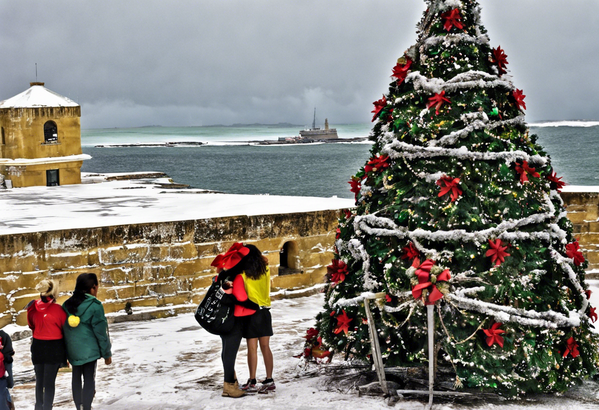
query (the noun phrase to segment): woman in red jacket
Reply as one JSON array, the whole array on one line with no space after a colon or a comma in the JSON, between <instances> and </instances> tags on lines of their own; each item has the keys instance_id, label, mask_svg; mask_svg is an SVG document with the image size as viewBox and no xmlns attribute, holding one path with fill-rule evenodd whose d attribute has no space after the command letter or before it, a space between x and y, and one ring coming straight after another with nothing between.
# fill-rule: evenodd
<instances>
[{"instance_id":1,"label":"woman in red jacket","mask_svg":"<svg viewBox=\"0 0 599 410\"><path fill-rule=\"evenodd\" d=\"M51 280L43 280L35 287L40 293L40 299L31 301L27 307L27 316L28 324L33 333L33 339L31 347L31 355L36 377L36 397L35 410L52 410L55 391L55 381L58 370L66 361L66 352L62 328L67 318L66 313L56 301L58 294L57 284Z\"/></svg>"},{"instance_id":2,"label":"woman in red jacket","mask_svg":"<svg viewBox=\"0 0 599 410\"><path fill-rule=\"evenodd\" d=\"M223 363L224 375L224 383L222 396L236 398L245 395L245 392L240 389L235 372L235 364L236 358L243 335L243 325L242 318L253 314L259 309L259 305L249 300L245 287L243 277L241 276L242 270L239 263L243 257L249 253L249 249L245 247L240 243L236 243L223 255L219 255L212 264L220 272L217 280L222 284L226 294L223 298L223 303L234 305L234 310L235 324L233 330L229 333L220 336L222 341L222 349L221 358Z\"/></svg>"}]
</instances>

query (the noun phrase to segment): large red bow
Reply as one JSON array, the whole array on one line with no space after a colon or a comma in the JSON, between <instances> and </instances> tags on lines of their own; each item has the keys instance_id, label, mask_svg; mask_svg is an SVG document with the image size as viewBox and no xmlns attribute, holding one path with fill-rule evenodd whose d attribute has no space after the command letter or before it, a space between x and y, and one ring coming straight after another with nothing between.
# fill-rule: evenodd
<instances>
[{"instance_id":1,"label":"large red bow","mask_svg":"<svg viewBox=\"0 0 599 410\"><path fill-rule=\"evenodd\" d=\"M569 354L574 358L578 357L580 354L578 349L579 345L578 344L575 340L574 337L570 337L567 341L567 346L565 351L563 354L564 359Z\"/></svg>"},{"instance_id":2,"label":"large red bow","mask_svg":"<svg viewBox=\"0 0 599 410\"><path fill-rule=\"evenodd\" d=\"M427 260L420 264L419 260L416 258L412 266L417 268L415 274L418 278L419 283L412 288L412 294L415 299L420 299L424 289L428 289L429 293L425 304L429 305L434 303L443 297L443 293L440 292L436 286L436 283L444 281L448 281L451 277L448 269L443 270L436 278L431 274L431 270L435 264L435 262L431 260Z\"/></svg>"},{"instance_id":3,"label":"large red bow","mask_svg":"<svg viewBox=\"0 0 599 410\"><path fill-rule=\"evenodd\" d=\"M234 243L225 254L217 255L211 264L211 266L227 270L231 269L239 263L243 257L249 254L249 248L245 247L242 243Z\"/></svg>"}]
</instances>

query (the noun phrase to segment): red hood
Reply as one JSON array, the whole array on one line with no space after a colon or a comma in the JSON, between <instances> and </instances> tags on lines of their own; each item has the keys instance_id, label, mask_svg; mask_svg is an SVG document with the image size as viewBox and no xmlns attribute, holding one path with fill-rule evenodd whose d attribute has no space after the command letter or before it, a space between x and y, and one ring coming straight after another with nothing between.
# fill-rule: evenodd
<instances>
[{"instance_id":1,"label":"red hood","mask_svg":"<svg viewBox=\"0 0 599 410\"><path fill-rule=\"evenodd\" d=\"M30 309L35 309L38 311L42 312L46 310L55 302L54 299L49 298L47 302L45 302L41 299L35 300L35 302L31 305Z\"/></svg>"}]
</instances>

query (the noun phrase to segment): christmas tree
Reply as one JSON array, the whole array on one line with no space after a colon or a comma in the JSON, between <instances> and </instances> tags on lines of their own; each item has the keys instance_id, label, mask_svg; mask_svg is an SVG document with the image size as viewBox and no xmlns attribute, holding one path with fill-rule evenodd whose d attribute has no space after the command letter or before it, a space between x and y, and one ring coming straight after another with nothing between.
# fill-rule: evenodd
<instances>
[{"instance_id":1,"label":"christmas tree","mask_svg":"<svg viewBox=\"0 0 599 410\"><path fill-rule=\"evenodd\" d=\"M565 183L553 171L550 158L529 134L524 116L525 104L523 91L514 87L507 70L507 56L501 46L493 47L481 22L480 7L476 0L425 0L428 7L418 28L418 41L401 56L392 70L390 90L374 103L371 156L351 180L351 190L355 193L356 207L340 218L335 257L328 269L325 303L317 318L317 328L308 331L306 357L329 357L325 346L346 356L367 360L371 352L363 299L384 291L385 296L374 313L385 366L424 366L428 365L426 304L435 304L437 365L454 369L457 385L489 389L507 395L542 392L562 391L595 373L599 363L597 338L591 329L598 316L588 302L590 292L585 281L585 260L574 237L559 192Z\"/></svg>"}]
</instances>

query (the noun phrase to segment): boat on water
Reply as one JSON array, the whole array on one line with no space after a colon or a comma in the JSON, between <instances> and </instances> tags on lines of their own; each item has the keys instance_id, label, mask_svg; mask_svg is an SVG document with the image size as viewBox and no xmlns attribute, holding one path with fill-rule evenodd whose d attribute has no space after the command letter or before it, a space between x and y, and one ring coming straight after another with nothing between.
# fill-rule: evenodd
<instances>
[{"instance_id":1,"label":"boat on water","mask_svg":"<svg viewBox=\"0 0 599 410\"><path fill-rule=\"evenodd\" d=\"M299 131L300 138L315 140L334 139L339 139L336 128L329 128L328 119L325 119L324 129L316 127L316 109L314 109L314 116L312 126L312 128Z\"/></svg>"}]
</instances>

